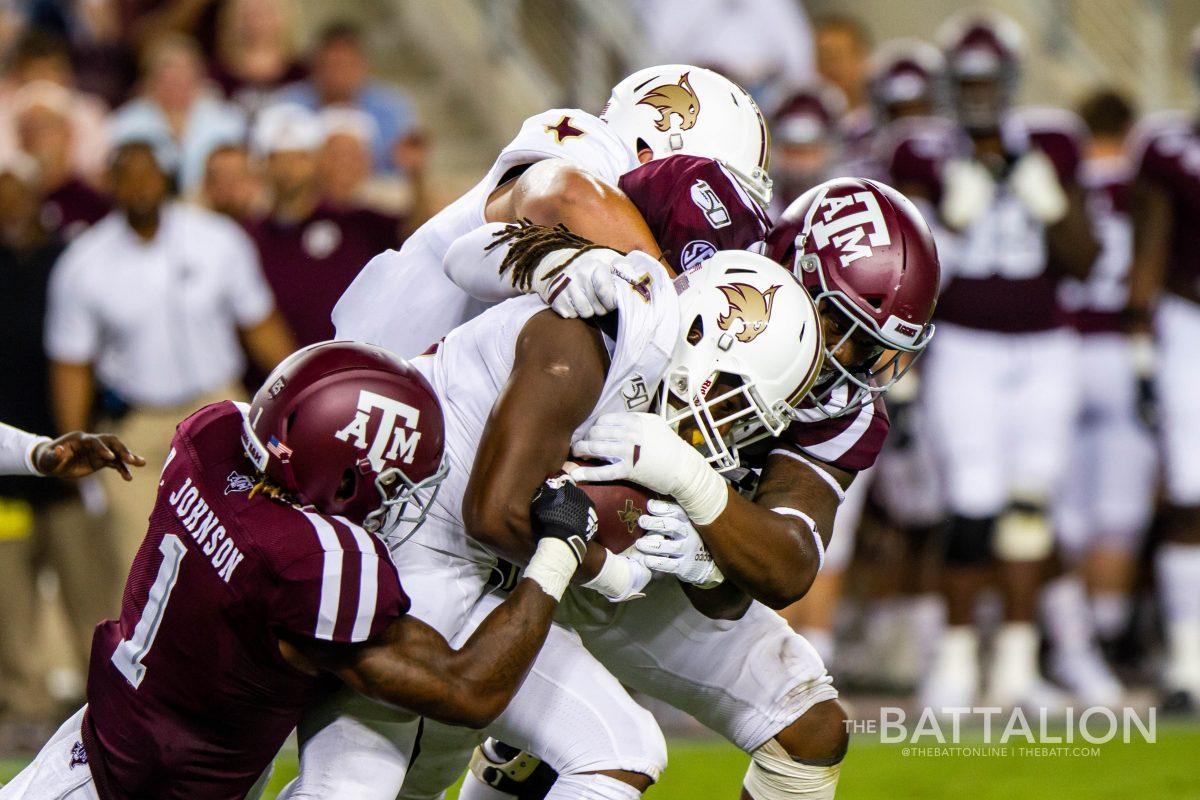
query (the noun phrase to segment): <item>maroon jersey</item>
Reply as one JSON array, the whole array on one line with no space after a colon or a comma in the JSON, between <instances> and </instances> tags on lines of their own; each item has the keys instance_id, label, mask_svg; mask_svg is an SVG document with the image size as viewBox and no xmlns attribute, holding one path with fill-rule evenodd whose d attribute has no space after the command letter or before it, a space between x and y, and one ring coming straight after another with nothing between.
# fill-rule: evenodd
<instances>
[{"instance_id":1,"label":"maroon jersey","mask_svg":"<svg viewBox=\"0 0 1200 800\"><path fill-rule=\"evenodd\" d=\"M890 424L882 396L857 411L841 417L829 418L800 409L799 416L773 444L774 448L800 453L808 458L822 462L848 472L858 472L873 465L886 440Z\"/></svg>"},{"instance_id":2,"label":"maroon jersey","mask_svg":"<svg viewBox=\"0 0 1200 800\"><path fill-rule=\"evenodd\" d=\"M240 800L267 767L307 706L329 688L329 682L298 672L282 659L278 646L281 633L335 642L362 642L376 635L407 611L409 604L383 542L344 520L303 510L251 493L251 466L241 450L242 412L229 401L204 407L179 425L160 482L157 502L126 584L120 619L99 624L94 638L87 686L88 710L82 730L88 761L102 800L144 798Z\"/></svg>"},{"instance_id":3,"label":"maroon jersey","mask_svg":"<svg viewBox=\"0 0 1200 800\"><path fill-rule=\"evenodd\" d=\"M935 319L977 329L1011 333L1042 331L1058 327L1065 321L1057 303L1058 276L1049 266L1044 224L1028 213L1003 176L997 181L995 197L990 208L959 234L949 234L942 247L944 272L949 279L938 303ZM1060 109L1017 109L1006 116L1001 127L1001 138L1010 170L1027 153L1040 150L1052 162L1061 185L1068 188L1077 184L1085 129L1075 114ZM951 160L973 157L971 141L957 128L924 124L920 132L905 136L905 126L889 137L890 160L889 171L896 185L903 190L913 187L936 204L941 202L945 167Z\"/></svg>"},{"instance_id":4,"label":"maroon jersey","mask_svg":"<svg viewBox=\"0 0 1200 800\"><path fill-rule=\"evenodd\" d=\"M69 241L108 214L113 207L109 199L79 179L73 178L44 196L40 216L43 226L49 231L58 233L65 241Z\"/></svg>"},{"instance_id":5,"label":"maroon jersey","mask_svg":"<svg viewBox=\"0 0 1200 800\"><path fill-rule=\"evenodd\" d=\"M714 160L690 155L676 155L646 163L619 178L619 187L641 212L662 251L668 267L675 273L680 273L706 259L719 250L754 249L764 242L769 223L764 212L745 192L729 172ZM662 198L675 198L669 203L664 203Z\"/></svg>"},{"instance_id":6,"label":"maroon jersey","mask_svg":"<svg viewBox=\"0 0 1200 800\"><path fill-rule=\"evenodd\" d=\"M1183 287L1183 295L1193 299L1200 290L1200 207L1200 132L1195 122L1178 112L1156 115L1142 124L1136 136L1138 159L1137 178L1166 192L1172 207L1174 221L1167 265L1167 288Z\"/></svg>"},{"instance_id":7,"label":"maroon jersey","mask_svg":"<svg viewBox=\"0 0 1200 800\"><path fill-rule=\"evenodd\" d=\"M1102 249L1086 282L1071 278L1063 280L1059 293L1060 302L1075 328L1083 333L1110 333L1123 331L1122 312L1128 302L1128 276L1133 254L1133 237L1130 207L1132 171L1125 158L1115 157L1085 161L1081 171L1081 181L1087 192L1088 213Z\"/></svg>"},{"instance_id":8,"label":"maroon jersey","mask_svg":"<svg viewBox=\"0 0 1200 800\"><path fill-rule=\"evenodd\" d=\"M363 209L341 210L320 208L299 224L287 224L268 218L247 223L246 229L257 245L265 276L273 291L279 309L301 346L334 338L334 327L330 317L334 305L365 264L376 255L399 245L398 218Z\"/></svg>"}]
</instances>

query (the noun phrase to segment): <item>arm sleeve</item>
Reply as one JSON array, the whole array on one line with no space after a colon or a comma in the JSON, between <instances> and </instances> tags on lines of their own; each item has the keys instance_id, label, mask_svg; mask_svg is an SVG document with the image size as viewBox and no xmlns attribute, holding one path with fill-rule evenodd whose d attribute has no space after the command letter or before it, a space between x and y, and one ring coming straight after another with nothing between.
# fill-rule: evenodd
<instances>
[{"instance_id":1,"label":"arm sleeve","mask_svg":"<svg viewBox=\"0 0 1200 800\"><path fill-rule=\"evenodd\" d=\"M32 453L35 446L42 441L49 441L47 437L38 436L0 422L0 475L38 475L32 461Z\"/></svg>"},{"instance_id":2,"label":"arm sleeve","mask_svg":"<svg viewBox=\"0 0 1200 800\"><path fill-rule=\"evenodd\" d=\"M230 256L227 263L227 273L229 297L237 324L243 328L251 327L263 321L275 308L274 296L264 277L258 252L253 242L246 233L231 223L228 229Z\"/></svg>"},{"instance_id":3,"label":"arm sleeve","mask_svg":"<svg viewBox=\"0 0 1200 800\"><path fill-rule=\"evenodd\" d=\"M489 250L484 249L494 241L494 236L506 227L506 223L488 223L456 239L447 250L443 260L443 268L448 278L474 298L487 302L497 302L522 294L512 284L511 275L501 275L499 271L501 263L508 251L508 245L502 245Z\"/></svg>"},{"instance_id":4,"label":"arm sleeve","mask_svg":"<svg viewBox=\"0 0 1200 800\"><path fill-rule=\"evenodd\" d=\"M76 250L68 248L52 270L45 327L45 346L47 354L52 360L76 364L92 363L97 357L101 335L101 326L81 286L82 281L76 258Z\"/></svg>"},{"instance_id":5,"label":"arm sleeve","mask_svg":"<svg viewBox=\"0 0 1200 800\"><path fill-rule=\"evenodd\" d=\"M397 618L407 613L410 603L402 589L394 566L380 545L366 553L354 548L342 549L332 528L329 533L332 542L324 552L304 556L286 567L278 576L271 613L273 622L277 627L308 638L343 643L356 643L369 640L380 633Z\"/></svg>"}]
</instances>

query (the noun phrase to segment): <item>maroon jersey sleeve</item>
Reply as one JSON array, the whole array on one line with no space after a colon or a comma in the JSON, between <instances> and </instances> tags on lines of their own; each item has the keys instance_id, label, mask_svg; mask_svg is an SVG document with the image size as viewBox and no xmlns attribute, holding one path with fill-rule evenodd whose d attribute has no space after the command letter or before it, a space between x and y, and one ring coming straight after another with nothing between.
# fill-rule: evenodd
<instances>
[{"instance_id":1,"label":"maroon jersey sleeve","mask_svg":"<svg viewBox=\"0 0 1200 800\"><path fill-rule=\"evenodd\" d=\"M848 472L858 472L873 465L885 441L890 425L888 416L881 397L873 404L866 405L857 412L830 419L814 415L794 421L775 442L773 446L786 452L797 453Z\"/></svg>"},{"instance_id":2,"label":"maroon jersey sleeve","mask_svg":"<svg viewBox=\"0 0 1200 800\"><path fill-rule=\"evenodd\" d=\"M687 155L676 155L644 164L620 177L619 186L640 211L661 249L669 267L677 273L696 265L719 250L751 249L764 241L769 225L766 215L743 190L729 172L715 160Z\"/></svg>"},{"instance_id":3,"label":"maroon jersey sleeve","mask_svg":"<svg viewBox=\"0 0 1200 800\"><path fill-rule=\"evenodd\" d=\"M289 564L280 571L271 603L271 619L278 628L306 637L344 643L363 642L379 634L394 620L407 612L410 603L401 588L398 575L383 545L376 537L349 523L314 513L303 512L310 530L303 532L319 544L320 552L306 555Z\"/></svg>"},{"instance_id":4,"label":"maroon jersey sleeve","mask_svg":"<svg viewBox=\"0 0 1200 800\"><path fill-rule=\"evenodd\" d=\"M883 168L888 182L904 191L915 191L935 204L941 201L942 175L946 162L962 155L968 149L962 133L948 119L920 117L897 120L884 128L876 138L874 146L874 157Z\"/></svg>"},{"instance_id":5,"label":"maroon jersey sleeve","mask_svg":"<svg viewBox=\"0 0 1200 800\"><path fill-rule=\"evenodd\" d=\"M1084 146L1088 136L1086 128L1078 116L1064 109L1050 108L1030 108L1020 110L1016 114L1019 125L1025 132L1032 147L1042 151L1050 160L1062 185L1067 187L1079 184Z\"/></svg>"}]
</instances>

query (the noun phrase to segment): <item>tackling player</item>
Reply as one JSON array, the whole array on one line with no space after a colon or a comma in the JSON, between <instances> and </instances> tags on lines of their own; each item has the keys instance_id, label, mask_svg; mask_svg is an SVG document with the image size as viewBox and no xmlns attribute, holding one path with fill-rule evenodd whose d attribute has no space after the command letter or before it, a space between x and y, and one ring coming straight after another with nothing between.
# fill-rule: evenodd
<instances>
[{"instance_id":1,"label":"tackling player","mask_svg":"<svg viewBox=\"0 0 1200 800\"><path fill-rule=\"evenodd\" d=\"M179 425L159 485L158 500L126 586L121 618L100 624L94 639L85 706L62 726L30 766L0 792L0 798L121 800L135 798L241 800L264 773L305 708L328 693L328 677L335 677L367 696L449 723L483 727L507 704L545 638L554 610L596 525L594 508L578 488L561 480L541 486L526 512L534 546L524 578L504 603L456 650L428 626L408 614L409 603L381 537L399 525L419 526L447 473L441 408L431 386L412 366L377 348L336 341L302 349L276 368L248 408L228 401L204 407ZM410 747L419 723L409 715Z\"/></svg>"},{"instance_id":2,"label":"tackling player","mask_svg":"<svg viewBox=\"0 0 1200 800\"><path fill-rule=\"evenodd\" d=\"M144 459L130 452L118 438L110 434L90 434L76 431L54 439L29 433L0 422L0 475L36 475L60 478L75 478L84 477L106 467L118 471L125 480L133 480L128 466L145 466Z\"/></svg>"},{"instance_id":3,"label":"tackling player","mask_svg":"<svg viewBox=\"0 0 1200 800\"><path fill-rule=\"evenodd\" d=\"M414 232L400 250L380 254L365 267L334 308L333 317L338 337L380 344L406 357L413 357L491 304L471 297L447 278L442 269L447 248L457 239L487 222L512 222L525 219L540 225L564 224L582 238L623 251L641 250L657 257L660 252L636 209L616 188L619 178L643 162L677 153L716 158L755 202L765 207L770 198L766 125L750 95L731 81L710 70L684 65L663 65L639 71L618 83L599 118L579 109L553 109L529 118L480 183ZM596 290L589 285L598 268L605 275L607 264L584 258L569 266L553 289L537 275L528 288L550 303L552 291L571 285L573 291L557 291L555 307L584 318L603 311L590 302Z\"/></svg>"}]
</instances>

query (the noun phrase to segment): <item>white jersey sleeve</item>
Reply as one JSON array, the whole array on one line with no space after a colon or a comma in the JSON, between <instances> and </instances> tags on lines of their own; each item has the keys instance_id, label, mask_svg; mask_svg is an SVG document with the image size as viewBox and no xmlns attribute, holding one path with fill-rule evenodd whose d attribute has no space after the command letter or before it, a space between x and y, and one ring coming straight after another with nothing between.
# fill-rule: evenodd
<instances>
[{"instance_id":1,"label":"white jersey sleeve","mask_svg":"<svg viewBox=\"0 0 1200 800\"><path fill-rule=\"evenodd\" d=\"M517 340L529 319L547 308L537 296L526 295L500 303L447 335L434 352L413 361L437 392L445 421L445 452L450 470L430 513L444 524L425 525L416 533L416 542L474 560L493 560L482 547L467 540L462 530L461 504L487 420L512 371ZM610 353L610 368L593 413L574 434L578 439L600 413L622 410L647 411L658 388L679 333L678 306L673 286L663 267L646 254L633 253L613 266L618 280L616 325L604 339Z\"/></svg>"},{"instance_id":2,"label":"white jersey sleeve","mask_svg":"<svg viewBox=\"0 0 1200 800\"><path fill-rule=\"evenodd\" d=\"M551 158L567 159L615 186L621 175L637 166L636 152L621 143L602 120L579 109L552 109L527 119L516 137L505 147L485 177L474 188L434 216L409 237L399 251L384 252L367 264L337 303L332 316L338 338L371 342L409 358L421 353L458 326L482 312L489 304L473 299L444 273L443 260L453 241L486 223L485 210L488 198L499 185L515 176L520 167Z\"/></svg>"},{"instance_id":3,"label":"white jersey sleeve","mask_svg":"<svg viewBox=\"0 0 1200 800\"><path fill-rule=\"evenodd\" d=\"M34 447L42 441L49 441L46 437L38 436L0 422L0 475L34 475L38 474L33 464L32 455Z\"/></svg>"}]
</instances>

